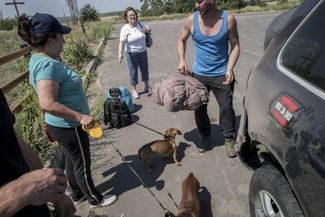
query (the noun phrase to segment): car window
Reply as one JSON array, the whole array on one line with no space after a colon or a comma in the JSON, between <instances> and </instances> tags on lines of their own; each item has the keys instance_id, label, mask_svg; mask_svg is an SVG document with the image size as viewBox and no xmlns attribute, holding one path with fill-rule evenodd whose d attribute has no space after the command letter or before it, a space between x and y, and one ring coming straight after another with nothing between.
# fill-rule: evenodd
<instances>
[{"instance_id":1,"label":"car window","mask_svg":"<svg viewBox=\"0 0 325 217\"><path fill-rule=\"evenodd\" d=\"M324 90L325 90L325 30L324 26L325 14L325 5L323 2L310 16L305 22L295 33L290 39L282 53L281 61L282 65L288 70L297 75L306 81Z\"/></svg>"}]
</instances>

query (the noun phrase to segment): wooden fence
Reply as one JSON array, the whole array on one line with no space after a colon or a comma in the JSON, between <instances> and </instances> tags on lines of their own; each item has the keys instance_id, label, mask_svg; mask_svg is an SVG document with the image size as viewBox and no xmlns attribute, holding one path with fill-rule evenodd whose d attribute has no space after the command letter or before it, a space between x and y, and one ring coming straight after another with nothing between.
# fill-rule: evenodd
<instances>
[{"instance_id":1,"label":"wooden fence","mask_svg":"<svg viewBox=\"0 0 325 217\"><path fill-rule=\"evenodd\" d=\"M30 54L31 50L31 48L30 47L27 47L20 49L4 55L2 56L0 56L0 65L4 64L11 61L23 56L28 55ZM8 92L14 88L22 82L26 80L28 80L29 74L29 72L27 71L22 74L18 76L4 85L0 87L5 95ZM31 95L28 95L19 102L14 103L13 107L12 105L11 108L12 112L15 113L19 113L22 109L22 102L23 102L28 99Z\"/></svg>"}]
</instances>

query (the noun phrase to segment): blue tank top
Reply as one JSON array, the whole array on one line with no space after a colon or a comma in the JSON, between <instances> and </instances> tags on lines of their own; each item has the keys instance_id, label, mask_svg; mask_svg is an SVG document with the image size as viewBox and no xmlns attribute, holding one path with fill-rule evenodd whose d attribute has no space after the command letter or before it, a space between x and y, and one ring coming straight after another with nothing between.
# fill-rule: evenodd
<instances>
[{"instance_id":1,"label":"blue tank top","mask_svg":"<svg viewBox=\"0 0 325 217\"><path fill-rule=\"evenodd\" d=\"M222 24L221 28L219 32L213 35L208 36L201 33L199 26L198 12L194 12L194 26L193 31L192 38L194 45L194 63L192 69L193 73L204 76L220 76L225 75L227 68L229 54L228 53L228 27L227 20L228 12L224 9L222 16Z\"/></svg>"}]
</instances>

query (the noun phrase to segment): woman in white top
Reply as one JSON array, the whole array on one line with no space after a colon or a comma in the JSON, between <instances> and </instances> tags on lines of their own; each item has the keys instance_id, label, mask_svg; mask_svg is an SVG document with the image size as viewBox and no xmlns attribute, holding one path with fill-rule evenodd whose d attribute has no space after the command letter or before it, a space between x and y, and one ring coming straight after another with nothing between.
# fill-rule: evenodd
<instances>
[{"instance_id":1,"label":"woman in white top","mask_svg":"<svg viewBox=\"0 0 325 217\"><path fill-rule=\"evenodd\" d=\"M124 58L123 55L124 50L126 54L130 77L130 81L132 88L132 94L134 98L138 99L139 95L136 89L136 85L138 84L138 68L140 68L142 80L144 83L144 91L151 95L152 89L148 82L149 80L148 63L148 59L146 47L146 38L145 33L150 33L151 29L146 25L144 25L138 22L138 15L135 9L129 6L124 12L124 17L126 24L122 26L120 34L119 51L119 60L121 64Z\"/></svg>"}]
</instances>

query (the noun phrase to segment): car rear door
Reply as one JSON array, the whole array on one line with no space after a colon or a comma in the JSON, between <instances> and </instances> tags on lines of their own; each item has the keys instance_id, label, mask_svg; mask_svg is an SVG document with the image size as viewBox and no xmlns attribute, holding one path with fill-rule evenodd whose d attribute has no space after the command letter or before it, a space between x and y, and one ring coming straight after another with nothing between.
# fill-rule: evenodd
<instances>
[{"instance_id":1,"label":"car rear door","mask_svg":"<svg viewBox=\"0 0 325 217\"><path fill-rule=\"evenodd\" d=\"M279 133L284 141L290 137L290 144L284 156L286 163L284 167L286 173L292 185L295 189L296 195L301 199L303 208L308 216L325 216L325 108L325 28L323 27L325 18L325 5L324 1L320 1L318 5L314 8L285 44L279 55L277 62L277 68L283 73L290 78L287 89L275 98L270 107L270 113L281 128L282 133Z\"/></svg>"}]
</instances>

